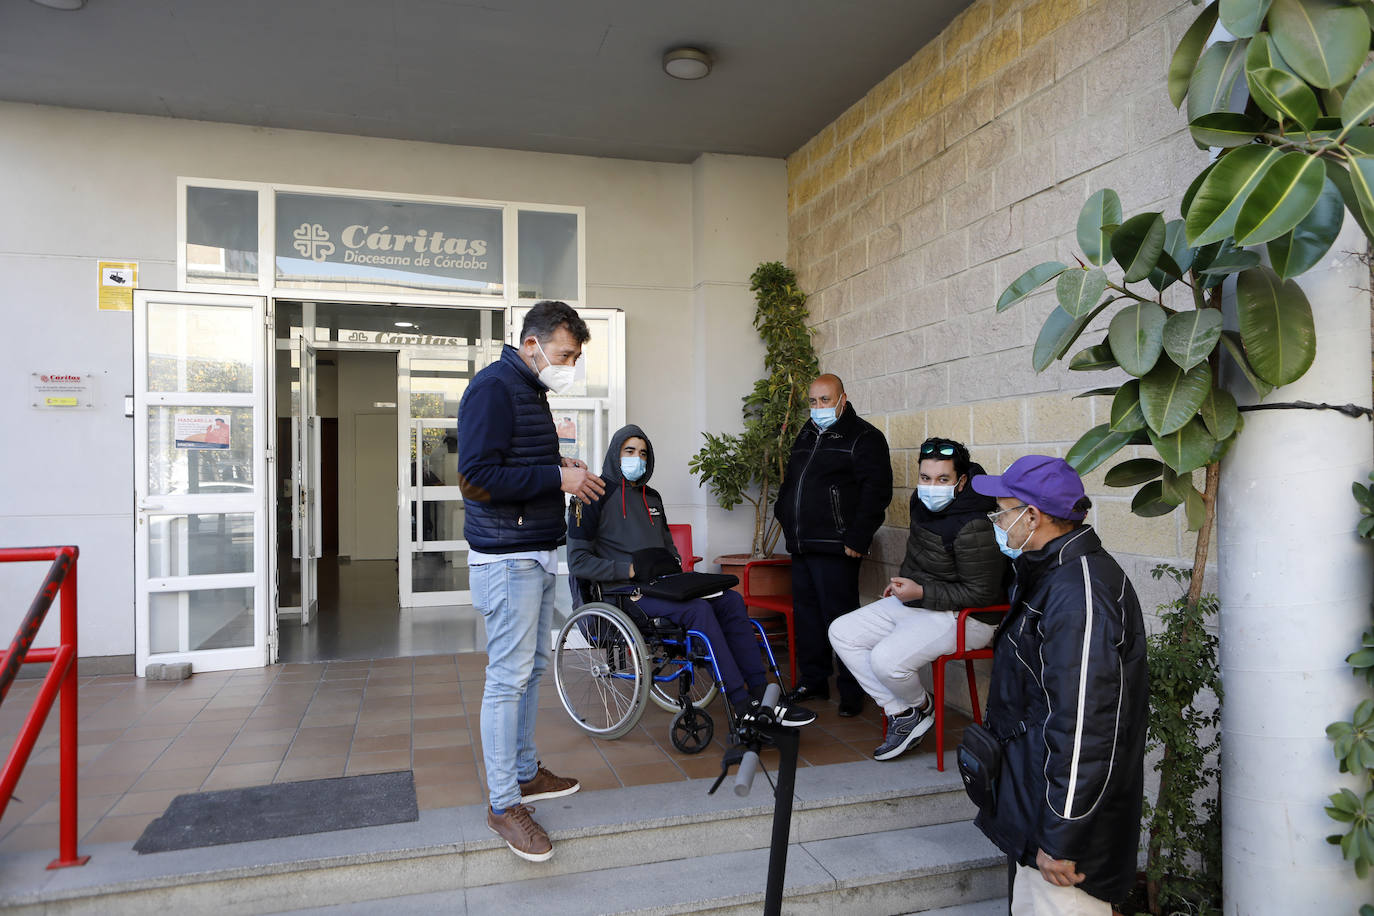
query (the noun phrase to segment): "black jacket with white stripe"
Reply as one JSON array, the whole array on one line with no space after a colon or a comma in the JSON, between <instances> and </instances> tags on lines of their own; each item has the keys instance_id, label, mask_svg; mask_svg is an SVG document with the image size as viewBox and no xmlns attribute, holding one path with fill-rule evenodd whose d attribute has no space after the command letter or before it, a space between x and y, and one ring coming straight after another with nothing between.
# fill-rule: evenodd
<instances>
[{"instance_id":1,"label":"black jacket with white stripe","mask_svg":"<svg viewBox=\"0 0 1374 916\"><path fill-rule=\"evenodd\" d=\"M981 810L976 823L993 842L1024 865L1033 865L1038 847L1054 858L1073 860L1086 880L1078 886L1094 897L1114 903L1126 898L1137 872L1148 703L1145 633L1139 604L1131 584L1091 527L1082 526L1017 559L1010 611L997 631L986 725L1005 743L996 810Z\"/></svg>"}]
</instances>

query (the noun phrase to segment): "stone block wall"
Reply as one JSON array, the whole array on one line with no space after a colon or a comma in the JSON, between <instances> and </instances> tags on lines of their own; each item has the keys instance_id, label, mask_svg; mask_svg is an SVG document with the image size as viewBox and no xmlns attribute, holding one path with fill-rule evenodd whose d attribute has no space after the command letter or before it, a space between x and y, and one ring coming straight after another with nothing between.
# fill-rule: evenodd
<instances>
[{"instance_id":1,"label":"stone block wall","mask_svg":"<svg viewBox=\"0 0 1374 916\"><path fill-rule=\"evenodd\" d=\"M1052 288L998 315L993 308L1002 290L1029 266L1053 258L1072 263L1077 213L1089 195L1104 186L1118 190L1127 214L1155 208L1176 219L1181 194L1206 159L1186 135L1185 119L1169 102L1165 82L1170 55L1199 8L1173 0L976 0L940 35L788 158L789 260L807 291L823 367L841 376L857 409L889 434L897 491L862 584L866 595L877 594L903 554L908 500L916 482L918 444L930 434L966 441L975 459L995 473L1026 452L1063 455L1081 434L1107 418L1107 398L1074 399L1074 393L1118 381L1102 373L1071 373L1061 364L1035 374L1030 355L1042 322L1055 305ZM1094 524L1129 572L1147 609L1164 597L1147 572L1158 559L1190 564L1194 541L1180 514L1146 520L1130 515L1131 490L1107 488L1102 468L1087 477ZM1099 341L1090 328L1080 346Z\"/></svg>"}]
</instances>

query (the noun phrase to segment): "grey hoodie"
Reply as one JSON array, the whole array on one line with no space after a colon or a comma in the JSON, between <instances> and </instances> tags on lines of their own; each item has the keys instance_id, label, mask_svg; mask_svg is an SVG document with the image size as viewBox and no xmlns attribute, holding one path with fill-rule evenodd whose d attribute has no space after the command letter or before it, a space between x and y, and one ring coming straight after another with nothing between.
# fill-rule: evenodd
<instances>
[{"instance_id":1,"label":"grey hoodie","mask_svg":"<svg viewBox=\"0 0 1374 916\"><path fill-rule=\"evenodd\" d=\"M635 551L653 547L666 547L675 557L679 556L668 528L662 500L657 491L647 485L656 464L652 443L640 427L632 424L621 428L612 435L600 475L607 486L604 495L589 504L573 498L568 513L568 554L570 574L580 580L608 583L630 582L629 568ZM645 474L632 484L621 477L620 451L625 441L632 437L644 438L647 453Z\"/></svg>"}]
</instances>

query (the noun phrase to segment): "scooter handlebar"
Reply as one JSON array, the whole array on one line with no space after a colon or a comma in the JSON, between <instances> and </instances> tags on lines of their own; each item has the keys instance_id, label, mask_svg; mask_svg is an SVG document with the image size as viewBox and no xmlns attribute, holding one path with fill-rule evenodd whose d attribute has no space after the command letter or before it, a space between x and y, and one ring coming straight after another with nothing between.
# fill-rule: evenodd
<instances>
[{"instance_id":1,"label":"scooter handlebar","mask_svg":"<svg viewBox=\"0 0 1374 916\"><path fill-rule=\"evenodd\" d=\"M734 787L735 794L739 797L747 797L750 792L753 780L760 765L759 755L751 750L745 753L739 765Z\"/></svg>"}]
</instances>

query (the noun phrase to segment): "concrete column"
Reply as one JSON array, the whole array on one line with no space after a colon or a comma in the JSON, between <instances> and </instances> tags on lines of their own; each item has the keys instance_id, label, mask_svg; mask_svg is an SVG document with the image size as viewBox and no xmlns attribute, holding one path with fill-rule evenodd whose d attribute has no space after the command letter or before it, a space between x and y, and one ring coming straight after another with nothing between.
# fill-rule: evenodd
<instances>
[{"instance_id":1,"label":"concrete column","mask_svg":"<svg viewBox=\"0 0 1374 916\"><path fill-rule=\"evenodd\" d=\"M749 289L749 277L761 262L785 259L787 232L786 166L784 160L705 153L693 163L693 277L694 339L665 345L693 346L693 411L690 420L695 433L693 452L705 442L700 432L734 432L742 429L741 401L762 373L764 349L752 324L756 301ZM722 511L706 488L695 491L694 531L696 551L709 561L721 553L748 552L753 530L752 506L746 502L731 512Z\"/></svg>"},{"instance_id":2,"label":"concrete column","mask_svg":"<svg viewBox=\"0 0 1374 916\"><path fill-rule=\"evenodd\" d=\"M1370 621L1372 574L1370 548L1355 535L1358 513L1350 483L1367 478L1372 458L1371 422L1325 410L1247 411L1245 429L1223 465L1218 520L1220 563L1220 659L1225 692L1222 722L1222 777L1224 912L1228 914L1349 913L1374 898L1374 884L1358 881L1338 849L1323 840L1338 828L1322 811L1327 796L1349 780L1338 774L1325 727L1348 716L1369 689L1343 662ZM1266 402L1306 401L1371 405L1370 274L1358 258L1367 245L1354 220L1349 220L1327 259L1299 279L1313 306L1318 340L1316 363L1302 379L1267 396Z\"/></svg>"}]
</instances>

